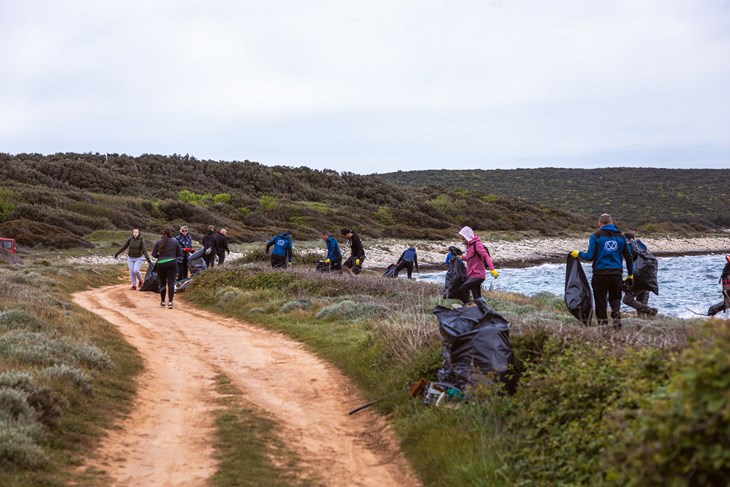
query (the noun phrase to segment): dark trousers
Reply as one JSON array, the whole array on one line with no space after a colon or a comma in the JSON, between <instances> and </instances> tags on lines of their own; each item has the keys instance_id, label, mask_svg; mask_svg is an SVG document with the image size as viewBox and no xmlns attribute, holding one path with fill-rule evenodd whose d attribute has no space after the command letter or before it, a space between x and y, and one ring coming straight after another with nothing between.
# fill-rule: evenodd
<instances>
[{"instance_id":1,"label":"dark trousers","mask_svg":"<svg viewBox=\"0 0 730 487\"><path fill-rule=\"evenodd\" d=\"M465 295L467 300L468 300L468 292L471 291L473 296L474 300L476 300L481 297L481 286L485 279L483 278L469 278L460 286L458 291L459 295ZM467 301L464 301L465 304Z\"/></svg>"},{"instance_id":2,"label":"dark trousers","mask_svg":"<svg viewBox=\"0 0 730 487\"><path fill-rule=\"evenodd\" d=\"M350 256L343 264L343 266L348 268L351 269L356 266L355 265L355 260L358 259L360 260L360 266L362 266L364 262L365 258L364 256Z\"/></svg>"},{"instance_id":3,"label":"dark trousers","mask_svg":"<svg viewBox=\"0 0 730 487\"><path fill-rule=\"evenodd\" d=\"M330 261L330 271L341 271L342 261L342 256L338 258Z\"/></svg>"},{"instance_id":4,"label":"dark trousers","mask_svg":"<svg viewBox=\"0 0 730 487\"><path fill-rule=\"evenodd\" d=\"M178 271L176 260L155 265L158 273L158 278L160 291L161 301L165 302L166 294L169 294L169 302L173 302L175 284Z\"/></svg>"},{"instance_id":5,"label":"dark trousers","mask_svg":"<svg viewBox=\"0 0 730 487\"><path fill-rule=\"evenodd\" d=\"M621 274L593 274L591 284L594 296L595 308L596 317L599 325L605 325L608 323L607 308L609 304L611 308L611 317L615 326L620 326L620 319L621 291L622 281Z\"/></svg>"},{"instance_id":6,"label":"dark trousers","mask_svg":"<svg viewBox=\"0 0 730 487\"><path fill-rule=\"evenodd\" d=\"M224 253L220 253L222 254L218 254L218 263L219 265L223 265L226 257L226 254Z\"/></svg>"},{"instance_id":7,"label":"dark trousers","mask_svg":"<svg viewBox=\"0 0 730 487\"><path fill-rule=\"evenodd\" d=\"M182 263L178 263L178 269L177 280L181 280L187 278L188 274L188 255L189 254L185 253Z\"/></svg>"},{"instance_id":8,"label":"dark trousers","mask_svg":"<svg viewBox=\"0 0 730 487\"><path fill-rule=\"evenodd\" d=\"M397 277L399 272L404 269L408 270L407 271L407 275L408 279L411 279L414 266L414 265L413 261L403 260L396 267L395 272L395 276Z\"/></svg>"},{"instance_id":9,"label":"dark trousers","mask_svg":"<svg viewBox=\"0 0 730 487\"><path fill-rule=\"evenodd\" d=\"M285 256L273 255L272 253L271 258L271 267L274 268L285 268L287 267L286 258Z\"/></svg>"},{"instance_id":10,"label":"dark trousers","mask_svg":"<svg viewBox=\"0 0 730 487\"><path fill-rule=\"evenodd\" d=\"M623 303L637 310L638 313L648 313L649 311L648 303L649 297L649 290L638 290L640 291L629 290L624 293L623 299Z\"/></svg>"},{"instance_id":11,"label":"dark trousers","mask_svg":"<svg viewBox=\"0 0 730 487\"><path fill-rule=\"evenodd\" d=\"M214 267L215 263L216 253L215 255L212 251L210 254L206 254L205 256L206 268L210 268Z\"/></svg>"}]
</instances>

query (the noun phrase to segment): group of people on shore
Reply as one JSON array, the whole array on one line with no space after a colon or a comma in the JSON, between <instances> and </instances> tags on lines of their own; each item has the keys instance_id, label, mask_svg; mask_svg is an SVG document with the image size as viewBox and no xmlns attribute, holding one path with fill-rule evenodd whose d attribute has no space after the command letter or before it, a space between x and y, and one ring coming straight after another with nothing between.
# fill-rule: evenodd
<instances>
[{"instance_id":1,"label":"group of people on shore","mask_svg":"<svg viewBox=\"0 0 730 487\"><path fill-rule=\"evenodd\" d=\"M167 227L163 230L162 237L154 243L151 256L157 259L154 264L158 277L161 301L160 307L164 307L167 297L167 307L172 309L176 282L188 278L188 264L191 257L196 251L194 247L192 237L187 226L182 226L176 236L172 238L173 228ZM115 259L127 249L127 260L131 284L131 290L141 289L143 281L141 274L141 265L145 260L152 266L151 259L147 251L146 245L138 227L132 229L132 235L127 240L114 254ZM224 263L226 257L230 252L226 235L227 231L222 227L216 235L215 227L211 224L202 238L203 252L206 267L214 267L217 257L219 266Z\"/></svg>"},{"instance_id":2,"label":"group of people on shore","mask_svg":"<svg viewBox=\"0 0 730 487\"><path fill-rule=\"evenodd\" d=\"M587 251L574 250L569 253L571 257L592 263L593 273L591 281L596 315L599 326L608 326L608 309L610 305L612 326L621 328L621 302L636 309L639 317L654 317L659 310L648 305L649 289L634 285L634 264L639 254L647 252L647 246L632 233L622 233L614 224L610 214L602 214L598 220L599 230L590 236ZM173 307L175 282L187 278L189 257L196 252L187 226L182 226L177 236L173 238L171 228L165 228L162 237L153 245L152 256L157 259L155 264L160 284L161 306L165 306L166 296L168 309ZM459 232L459 238L466 248L465 252L455 249L447 254L446 263L455 258L464 263L467 279L459 286L459 295L468 296L470 292L474 300L481 298L481 289L488 272L495 280L499 275L487 248L472 228L465 226ZM358 233L348 228L342 228L339 235L346 240L350 249L350 256L343 262L343 254L337 239L326 230L320 236L325 245L326 255L318 270L359 274L366 259L363 243ZM143 282L140 271L143 261L152 262L138 228L134 228L131 236L116 253L114 258L127 249L129 273L133 291ZM293 253L292 231L286 230L267 242L265 249L273 268L286 268L291 265ZM216 233L211 224L202 239L206 267L213 267L217 257L219 265L224 263L229 250L225 228ZM413 271L419 272L416 247L408 245L396 262L390 276L397 277L400 271L406 270L408 279L412 278ZM730 308L730 255L721 278L724 300L709 308L709 316ZM628 277L623 278L624 261Z\"/></svg>"}]
</instances>

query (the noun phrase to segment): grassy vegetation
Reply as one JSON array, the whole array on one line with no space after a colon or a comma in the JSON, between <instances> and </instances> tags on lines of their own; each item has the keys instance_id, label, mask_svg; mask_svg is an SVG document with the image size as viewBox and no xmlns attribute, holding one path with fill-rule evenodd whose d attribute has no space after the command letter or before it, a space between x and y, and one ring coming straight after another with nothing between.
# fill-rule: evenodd
<instances>
[{"instance_id":1,"label":"grassy vegetation","mask_svg":"<svg viewBox=\"0 0 730 487\"><path fill-rule=\"evenodd\" d=\"M730 333L720 320L697 322L662 317L649 321L626 317L621 333L582 327L565 312L561 299L552 295L524 296L495 292L488 295L488 303L509 318L517 372L522 376L517 393L510 397L488 388L475 391L475 400L455 408L432 408L402 396L382 402L377 407L390 418L415 469L427 485L563 485L568 484L617 485L707 485L730 481L730 459L722 442L730 432L730 399L726 380L730 375ZM439 301L437 288L430 284L384 279L368 272L357 277L319 274L302 268L276 272L259 263L247 263L204 272L185 295L188 300L283 332L304 343L345 372L370 400L399 389L424 376L434 379L441 362L439 332L431 310Z\"/></svg>"},{"instance_id":2,"label":"grassy vegetation","mask_svg":"<svg viewBox=\"0 0 730 487\"><path fill-rule=\"evenodd\" d=\"M66 485L73 480L77 485L106 483L102 472L72 472L72 467L79 465L97 443L103 430L128 411L135 391L134 377L142 370L142 363L135 351L114 327L92 314L82 310L70 302L70 294L83 288L116 282L116 274L93 268L73 268L61 265L52 266L44 260L13 265L0 265L0 486L47 486Z\"/></svg>"},{"instance_id":3,"label":"grassy vegetation","mask_svg":"<svg viewBox=\"0 0 730 487\"><path fill-rule=\"evenodd\" d=\"M607 211L622 223L622 227L640 229L644 234L656 231L695 231L719 227L730 228L730 215L727 211L729 169L716 169L603 168L591 169L540 168L507 170L440 170L402 171L380 175L386 181L413 187L436 186L457 191L465 189L489 194L485 198L516 197L585 215L592 220Z\"/></svg>"},{"instance_id":4,"label":"grassy vegetation","mask_svg":"<svg viewBox=\"0 0 730 487\"><path fill-rule=\"evenodd\" d=\"M220 409L217 413L216 426L218 432L216 443L218 470L211 480L211 484L217 487L253 487L261 485L262 479L266 479L266 485L276 487L303 485L315 485L311 473L303 470L295 453L287 449L276 435L277 425L265 412L251 407L240 395L240 391L234 387L225 375L217 376Z\"/></svg>"}]
</instances>

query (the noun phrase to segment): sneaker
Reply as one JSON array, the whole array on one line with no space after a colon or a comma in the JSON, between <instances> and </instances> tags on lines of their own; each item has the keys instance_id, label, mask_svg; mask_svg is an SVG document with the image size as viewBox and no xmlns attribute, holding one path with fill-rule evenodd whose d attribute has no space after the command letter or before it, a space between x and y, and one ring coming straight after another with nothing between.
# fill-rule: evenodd
<instances>
[{"instance_id":1,"label":"sneaker","mask_svg":"<svg viewBox=\"0 0 730 487\"><path fill-rule=\"evenodd\" d=\"M137 289L136 285L132 285L131 290L133 291L137 290Z\"/></svg>"},{"instance_id":2,"label":"sneaker","mask_svg":"<svg viewBox=\"0 0 730 487\"><path fill-rule=\"evenodd\" d=\"M173 309L173 303L171 302L169 302L167 306L169 310L170 309Z\"/></svg>"},{"instance_id":3,"label":"sneaker","mask_svg":"<svg viewBox=\"0 0 730 487\"><path fill-rule=\"evenodd\" d=\"M165 306L165 302L163 301L161 301L160 307L164 308Z\"/></svg>"}]
</instances>

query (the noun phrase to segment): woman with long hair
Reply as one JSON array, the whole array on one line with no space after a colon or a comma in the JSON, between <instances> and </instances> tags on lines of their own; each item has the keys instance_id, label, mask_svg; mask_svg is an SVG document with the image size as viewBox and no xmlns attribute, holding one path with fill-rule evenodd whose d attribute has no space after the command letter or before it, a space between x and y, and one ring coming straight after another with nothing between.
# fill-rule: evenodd
<instances>
[{"instance_id":1,"label":"woman with long hair","mask_svg":"<svg viewBox=\"0 0 730 487\"><path fill-rule=\"evenodd\" d=\"M183 256L183 251L178 241L172 237L172 228L166 227L163 231L162 238L155 243L152 252L152 256L158 259L156 263L156 268L160 285L161 307L165 306L166 295L168 295L168 302L167 307L172 310L173 304L174 290L178 271L177 264L177 259Z\"/></svg>"},{"instance_id":2,"label":"woman with long hair","mask_svg":"<svg viewBox=\"0 0 730 487\"><path fill-rule=\"evenodd\" d=\"M127 250L128 256L128 265L130 278L132 286L130 290L137 290L137 279L141 288L143 281L141 273L141 267L144 259L150 264L150 260L143 237L141 236L139 228L135 226L132 231L132 235L126 242L114 255L115 260L124 250Z\"/></svg>"}]
</instances>

